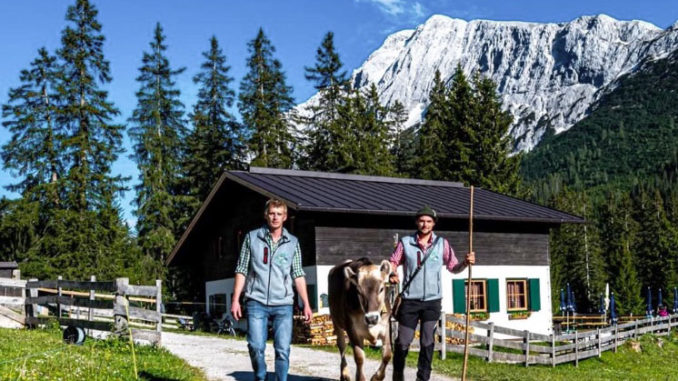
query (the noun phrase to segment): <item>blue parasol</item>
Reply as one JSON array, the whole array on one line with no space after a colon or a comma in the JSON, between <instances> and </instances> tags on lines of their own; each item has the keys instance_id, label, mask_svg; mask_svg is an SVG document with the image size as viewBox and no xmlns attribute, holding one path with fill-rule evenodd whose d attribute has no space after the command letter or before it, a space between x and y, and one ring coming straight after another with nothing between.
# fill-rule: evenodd
<instances>
[{"instance_id":1,"label":"blue parasol","mask_svg":"<svg viewBox=\"0 0 678 381\"><path fill-rule=\"evenodd\" d=\"M610 296L610 320L611 324L615 324L617 323L617 319L615 309L615 304L614 293L612 292Z\"/></svg>"},{"instance_id":2,"label":"blue parasol","mask_svg":"<svg viewBox=\"0 0 678 381\"><path fill-rule=\"evenodd\" d=\"M646 298L647 306L646 315L649 317L653 316L652 302L651 291L650 287L648 285L647 289L647 293Z\"/></svg>"},{"instance_id":3,"label":"blue parasol","mask_svg":"<svg viewBox=\"0 0 678 381\"><path fill-rule=\"evenodd\" d=\"M601 292L600 297L599 311L598 309L599 314L603 315L606 312L605 307L605 302L603 294Z\"/></svg>"},{"instance_id":4,"label":"blue parasol","mask_svg":"<svg viewBox=\"0 0 678 381\"><path fill-rule=\"evenodd\" d=\"M675 314L676 313L678 313L678 288L676 287L674 287L673 302L673 308L672 312Z\"/></svg>"},{"instance_id":5,"label":"blue parasol","mask_svg":"<svg viewBox=\"0 0 678 381\"><path fill-rule=\"evenodd\" d=\"M575 313L577 308L576 307L576 301L574 291L572 291L571 294L571 301L572 299L571 306L571 310L574 314Z\"/></svg>"},{"instance_id":6,"label":"blue parasol","mask_svg":"<svg viewBox=\"0 0 678 381\"><path fill-rule=\"evenodd\" d=\"M560 291L560 308L561 314L565 311L567 307L565 299L564 291L562 288Z\"/></svg>"},{"instance_id":7,"label":"blue parasol","mask_svg":"<svg viewBox=\"0 0 678 381\"><path fill-rule=\"evenodd\" d=\"M567 298L567 305L566 307L568 311L573 311L573 301L571 289L569 284L568 282L566 286Z\"/></svg>"},{"instance_id":8,"label":"blue parasol","mask_svg":"<svg viewBox=\"0 0 678 381\"><path fill-rule=\"evenodd\" d=\"M659 288L658 293L658 298L657 305L659 309L659 306L663 305L662 291L661 288Z\"/></svg>"}]
</instances>

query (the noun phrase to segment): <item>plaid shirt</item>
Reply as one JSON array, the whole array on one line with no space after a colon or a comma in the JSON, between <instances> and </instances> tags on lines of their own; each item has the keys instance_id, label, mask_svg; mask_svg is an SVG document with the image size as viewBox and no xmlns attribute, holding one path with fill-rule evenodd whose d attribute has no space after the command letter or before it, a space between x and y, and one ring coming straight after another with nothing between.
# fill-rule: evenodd
<instances>
[{"instance_id":1,"label":"plaid shirt","mask_svg":"<svg viewBox=\"0 0 678 381\"><path fill-rule=\"evenodd\" d=\"M240 273L247 276L249 267L251 250L250 245L250 234L246 234L245 237L235 271L236 273ZM305 276L302 266L302 262L300 246L297 242L292 260L292 267L291 274L294 279ZM274 242L268 229L265 238L267 243L273 254L276 250L281 240Z\"/></svg>"}]
</instances>

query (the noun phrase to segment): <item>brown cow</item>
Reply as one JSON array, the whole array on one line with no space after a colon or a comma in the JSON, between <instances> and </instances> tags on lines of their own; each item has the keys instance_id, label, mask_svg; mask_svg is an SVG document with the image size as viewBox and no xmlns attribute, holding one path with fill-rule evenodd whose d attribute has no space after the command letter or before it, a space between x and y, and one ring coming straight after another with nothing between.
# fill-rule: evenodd
<instances>
[{"instance_id":1,"label":"brown cow","mask_svg":"<svg viewBox=\"0 0 678 381\"><path fill-rule=\"evenodd\" d=\"M370 380L375 381L382 381L385 376L385 368L392 356L391 345L389 338L389 315L385 303L385 284L391 271L391 263L385 259L378 267L366 258L362 258L355 261L349 260L332 268L329 273L328 280L328 293L330 312L341 357L340 380L345 381L350 380L345 356L346 344L343 331L347 334L353 349L356 366L356 381L365 381L363 370L364 353L363 349L364 339L375 345L379 339L383 342L382 353L382 361L378 370Z\"/></svg>"}]
</instances>

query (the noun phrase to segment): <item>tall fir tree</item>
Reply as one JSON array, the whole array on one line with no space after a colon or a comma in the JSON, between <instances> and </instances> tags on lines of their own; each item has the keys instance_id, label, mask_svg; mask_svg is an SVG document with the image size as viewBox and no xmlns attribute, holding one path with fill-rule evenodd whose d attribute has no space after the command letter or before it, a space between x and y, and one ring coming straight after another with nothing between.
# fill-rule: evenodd
<instances>
[{"instance_id":1,"label":"tall fir tree","mask_svg":"<svg viewBox=\"0 0 678 381\"><path fill-rule=\"evenodd\" d=\"M134 143L134 153L131 158L137 163L139 170L139 184L135 186L137 192L136 201L137 228L139 244L145 256L156 261L156 277L164 276L161 271L166 257L174 246L182 224L188 218L182 213L187 197L178 190L181 188L180 167L183 155L182 146L187 131L183 117L183 105L179 99L180 91L176 87L174 78L183 72L184 68L172 69L166 54L167 47L162 27L158 22L155 28L149 52L143 52L142 65L139 69L140 73L136 80L141 85L136 94L137 105L130 120L129 134Z\"/></svg>"},{"instance_id":2,"label":"tall fir tree","mask_svg":"<svg viewBox=\"0 0 678 381\"><path fill-rule=\"evenodd\" d=\"M400 101L396 100L388 110L388 115L389 128L391 136L392 146L390 150L394 160L394 164L396 173L402 176L410 172L411 169L410 164L414 154L414 148L416 144L413 129L405 130L405 125L408 119L407 111L404 106Z\"/></svg>"},{"instance_id":3,"label":"tall fir tree","mask_svg":"<svg viewBox=\"0 0 678 381\"><path fill-rule=\"evenodd\" d=\"M334 46L334 34L328 31L316 53L316 61L313 67L305 67L306 79L313 82L315 88L318 92L317 97L317 104L309 107L311 115L304 123L308 126L308 140L306 150L306 158L301 164L304 169L327 171L336 170L327 162L327 158L333 156L332 150L336 149L341 142L337 141L342 137L341 131L335 130L343 128L336 123L339 116L338 110L345 98L347 83L347 72L342 70L343 65Z\"/></svg>"},{"instance_id":4,"label":"tall fir tree","mask_svg":"<svg viewBox=\"0 0 678 381\"><path fill-rule=\"evenodd\" d=\"M64 156L60 154L65 133L61 125L56 123L58 102L58 95L55 90L59 67L55 56L50 55L44 47L38 50L38 57L30 64L30 69L22 70L20 76L21 86L10 89L8 103L2 106L3 125L12 133L11 140L1 147L4 167L23 180L18 183L7 186L8 189L19 193L28 200L38 201L41 207L48 208L58 205L62 195L59 191L58 184L67 164Z\"/></svg>"},{"instance_id":5,"label":"tall fir tree","mask_svg":"<svg viewBox=\"0 0 678 381\"><path fill-rule=\"evenodd\" d=\"M193 130L187 139L187 152L185 166L186 176L192 186L192 192L200 201L205 200L214 185L225 170L242 169L246 168L246 139L242 125L238 123L228 110L233 105L235 93L229 86L233 79L229 74L230 67L226 63L226 57L219 46L217 38L213 36L210 40L210 49L203 53L204 61L201 66L201 71L193 77L193 82L199 86L197 101L192 112L189 116L193 124Z\"/></svg>"},{"instance_id":6,"label":"tall fir tree","mask_svg":"<svg viewBox=\"0 0 678 381\"><path fill-rule=\"evenodd\" d=\"M635 194L635 219L639 225L639 230L634 243L633 251L636 256L640 279L644 287L651 287L656 296L657 290L661 288L665 291L671 286L676 286L669 283L675 280L676 260L678 253L678 235L675 227L671 225L666 215L662 199L657 189L641 187Z\"/></svg>"},{"instance_id":7,"label":"tall fir tree","mask_svg":"<svg viewBox=\"0 0 678 381\"><path fill-rule=\"evenodd\" d=\"M474 185L474 181L478 176L477 169L471 162L480 159L473 156L471 146L477 141L476 132L477 104L473 89L461 67L458 65L455 72L448 96L449 114L442 138L446 148L446 157L441 167L443 179L460 181Z\"/></svg>"},{"instance_id":8,"label":"tall fir tree","mask_svg":"<svg viewBox=\"0 0 678 381\"><path fill-rule=\"evenodd\" d=\"M501 109L501 103L497 93L495 84L491 79L475 74L473 80L473 86L476 96L476 101L474 134L475 140L470 143L470 159L466 165L474 167L472 173L476 174L468 182L484 188L503 193L516 194L520 186L519 168L520 164L520 155L511 155L513 140L509 133L509 128L512 122L512 117L510 113Z\"/></svg>"},{"instance_id":9,"label":"tall fir tree","mask_svg":"<svg viewBox=\"0 0 678 381\"><path fill-rule=\"evenodd\" d=\"M42 142L40 155L47 157L48 169L41 174L43 184L57 185L56 191L47 192L46 197L49 201L41 206L39 221L34 225L40 236L28 250L21 270L28 275L43 278L54 278L59 275L80 280L95 274L102 279L129 274L134 261L135 248L128 240L129 231L122 223L116 197L124 189L122 176L111 176L111 166L122 151L122 126L111 122L119 112L107 99L108 95L101 87L111 81L109 65L103 54L104 37L101 33L101 26L97 20L98 11L86 0L79 0L67 9L66 19L68 24L62 32L61 45L57 52L58 65L42 50L37 62L45 68L48 62L56 70L45 78L53 78L53 93L46 86L41 94L44 108L32 116L41 119L42 132L51 131L44 135L53 137ZM46 118L53 111L55 117Z\"/></svg>"},{"instance_id":10,"label":"tall fir tree","mask_svg":"<svg viewBox=\"0 0 678 381\"><path fill-rule=\"evenodd\" d=\"M598 231L596 225L586 224L576 225L564 225L551 232L550 247L550 252L552 259L551 273L552 295L558 295L559 289L565 288L566 283L570 283L575 295L580 312L584 311L588 312L597 311L598 294L603 291L607 276L604 269ZM567 189L555 195L551 203L552 207L582 216L588 219L594 214L590 199L583 193Z\"/></svg>"},{"instance_id":11,"label":"tall fir tree","mask_svg":"<svg viewBox=\"0 0 678 381\"><path fill-rule=\"evenodd\" d=\"M632 244L638 231L638 225L632 216L632 202L628 193L620 193L613 191L606 193L606 201L599 208L598 216L601 246L604 254L604 261L611 289L615 293L619 314L641 314L643 310L643 301L641 297L642 286L638 278L638 274L632 248Z\"/></svg>"},{"instance_id":12,"label":"tall fir tree","mask_svg":"<svg viewBox=\"0 0 678 381\"><path fill-rule=\"evenodd\" d=\"M447 154L445 145L446 131L446 126L449 121L449 106L447 100L447 91L445 85L442 80L439 71L436 71L434 78L433 86L429 94L429 105L426 112L422 126L419 130L415 148L415 155L411 167L413 171L410 176L416 178L435 180L442 180L446 179L444 164L447 159Z\"/></svg>"},{"instance_id":13,"label":"tall fir tree","mask_svg":"<svg viewBox=\"0 0 678 381\"><path fill-rule=\"evenodd\" d=\"M249 145L253 158L250 164L256 166L280 168L291 168L294 160L293 153L296 143L290 131L290 122L291 116L287 114L294 106L291 87L286 84L286 79L280 62L273 57L274 47L260 28L255 38L248 43L248 50L250 55L247 59L248 72L241 81L238 107L245 126L251 134Z\"/></svg>"}]
</instances>

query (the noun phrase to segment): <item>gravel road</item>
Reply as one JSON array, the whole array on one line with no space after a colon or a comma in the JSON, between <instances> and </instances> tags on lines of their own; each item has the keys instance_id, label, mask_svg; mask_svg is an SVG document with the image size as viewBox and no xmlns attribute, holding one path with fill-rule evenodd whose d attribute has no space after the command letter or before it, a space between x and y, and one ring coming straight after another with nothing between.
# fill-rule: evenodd
<instances>
[{"instance_id":1,"label":"gravel road","mask_svg":"<svg viewBox=\"0 0 678 381\"><path fill-rule=\"evenodd\" d=\"M229 380L246 381L253 380L253 376L246 342L241 340L163 332L162 337L162 346L174 354L184 359L191 365L202 369L210 380ZM290 361L289 381L322 381L339 379L339 354L299 347L293 345L291 350ZM272 344L268 343L266 351L267 365L270 378L273 369L274 353ZM368 380L378 368L378 361L366 359L364 368ZM405 380L416 380L416 369L406 368ZM432 374L431 381L450 381L454 379ZM352 356L348 360L353 378L355 366ZM391 381L391 365L387 369L386 381Z\"/></svg>"}]
</instances>

